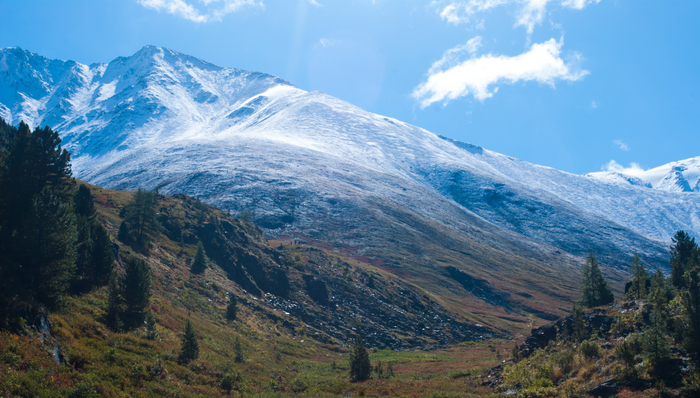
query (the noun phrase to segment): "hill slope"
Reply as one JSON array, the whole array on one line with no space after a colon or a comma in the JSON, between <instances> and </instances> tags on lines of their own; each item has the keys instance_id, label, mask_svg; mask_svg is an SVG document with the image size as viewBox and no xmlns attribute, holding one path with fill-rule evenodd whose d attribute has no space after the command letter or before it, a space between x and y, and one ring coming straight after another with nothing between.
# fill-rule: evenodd
<instances>
[{"instance_id":1,"label":"hill slope","mask_svg":"<svg viewBox=\"0 0 700 398\"><path fill-rule=\"evenodd\" d=\"M655 267L667 267L667 240L678 229L699 233L699 196L610 184L525 162L468 144L451 141L409 124L373 114L319 92L305 92L274 76L219 67L168 49L147 46L131 57L118 58L108 64L84 65L73 62L53 61L14 47L0 51L0 116L13 123L24 120L33 125L47 124L59 131L72 154L75 175L90 182L114 189L156 188L165 193L187 193L234 214L248 208L270 236L282 236L348 252L426 290L445 307L492 325L507 317L524 322L530 312L546 318L561 315L568 305L550 305L549 301L570 302L581 256L595 250L604 265L623 268L634 250Z\"/></svg>"}]
</instances>

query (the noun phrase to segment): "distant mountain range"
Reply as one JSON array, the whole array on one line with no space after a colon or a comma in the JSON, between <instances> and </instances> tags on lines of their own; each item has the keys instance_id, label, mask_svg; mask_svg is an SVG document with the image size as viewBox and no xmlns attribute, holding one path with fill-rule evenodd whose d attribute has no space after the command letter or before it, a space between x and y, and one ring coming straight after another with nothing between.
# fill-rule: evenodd
<instances>
[{"instance_id":1,"label":"distant mountain range","mask_svg":"<svg viewBox=\"0 0 700 398\"><path fill-rule=\"evenodd\" d=\"M492 284L494 295L469 291L481 300L499 305L499 297L531 305L532 299L513 299L520 289L510 267L537 269L540 276L555 270L573 272L586 254L593 250L605 266L625 269L634 250L653 267L668 267L668 248L671 236L679 229L699 235L698 158L670 164L638 176L601 172L580 176L533 164L469 144L457 142L403 122L366 111L320 92L306 92L275 76L220 67L168 49L146 46L131 57L120 57L107 64L84 65L70 61L51 60L18 48L0 49L0 116L13 125L25 120L30 126L49 125L60 133L73 156L74 175L86 181L112 189L157 188L164 193L186 193L235 214L247 208L270 236L289 237L348 251L402 274L428 289L455 277L444 269L450 265ZM546 281L548 277L532 276L532 280Z\"/></svg>"},{"instance_id":2,"label":"distant mountain range","mask_svg":"<svg viewBox=\"0 0 700 398\"><path fill-rule=\"evenodd\" d=\"M669 163L646 171L631 169L626 169L622 171L604 171L587 174L587 176L609 183L625 185L633 185L662 190L670 192L700 192L700 157L697 157Z\"/></svg>"}]
</instances>

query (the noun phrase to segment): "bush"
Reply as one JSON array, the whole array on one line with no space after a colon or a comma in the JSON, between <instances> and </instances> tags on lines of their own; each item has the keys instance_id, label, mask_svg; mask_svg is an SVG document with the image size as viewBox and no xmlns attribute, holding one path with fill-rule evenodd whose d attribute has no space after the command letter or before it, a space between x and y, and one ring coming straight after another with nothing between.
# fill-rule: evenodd
<instances>
[{"instance_id":1,"label":"bush","mask_svg":"<svg viewBox=\"0 0 700 398\"><path fill-rule=\"evenodd\" d=\"M579 347L579 351L585 358L589 359L593 358L597 358L601 356L601 351L599 345L593 342L586 340L581 343Z\"/></svg>"},{"instance_id":2,"label":"bush","mask_svg":"<svg viewBox=\"0 0 700 398\"><path fill-rule=\"evenodd\" d=\"M225 374L220 383L220 388L224 390L228 393L233 390L239 391L241 389L244 379L243 375L239 371L235 370L229 373Z\"/></svg>"}]
</instances>

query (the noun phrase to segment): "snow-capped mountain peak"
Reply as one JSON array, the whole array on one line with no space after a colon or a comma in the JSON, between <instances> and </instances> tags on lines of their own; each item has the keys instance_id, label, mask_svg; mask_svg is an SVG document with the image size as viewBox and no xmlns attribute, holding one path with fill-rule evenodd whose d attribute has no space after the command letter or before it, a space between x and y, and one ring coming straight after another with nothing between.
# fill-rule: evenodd
<instances>
[{"instance_id":1,"label":"snow-capped mountain peak","mask_svg":"<svg viewBox=\"0 0 700 398\"><path fill-rule=\"evenodd\" d=\"M633 169L611 170L598 172L587 174L591 178L610 183L637 185L670 192L700 192L700 156L679 161L672 162L649 170Z\"/></svg>"}]
</instances>

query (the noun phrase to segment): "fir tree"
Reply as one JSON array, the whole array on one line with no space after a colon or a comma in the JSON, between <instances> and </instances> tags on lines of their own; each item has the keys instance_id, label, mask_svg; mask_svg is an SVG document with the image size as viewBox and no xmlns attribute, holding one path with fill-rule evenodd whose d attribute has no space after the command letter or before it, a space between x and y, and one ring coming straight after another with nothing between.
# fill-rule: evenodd
<instances>
[{"instance_id":1,"label":"fir tree","mask_svg":"<svg viewBox=\"0 0 700 398\"><path fill-rule=\"evenodd\" d=\"M685 348L688 352L696 365L700 367L700 266L691 261L685 275L685 284L688 287L681 292L681 296L685 318L685 324L683 340Z\"/></svg>"},{"instance_id":2,"label":"fir tree","mask_svg":"<svg viewBox=\"0 0 700 398\"><path fill-rule=\"evenodd\" d=\"M37 128L32 132L26 124L21 122L18 129L3 123L3 139L5 146L0 155L0 326L8 320L9 308L21 302L33 306L43 304L51 308L56 307L69 285L74 268L75 258L76 227L72 206L74 183L71 173L69 153L60 147L61 140L57 133L48 128Z\"/></svg>"},{"instance_id":3,"label":"fir tree","mask_svg":"<svg viewBox=\"0 0 700 398\"><path fill-rule=\"evenodd\" d=\"M91 253L92 265L92 282L93 286L103 286L107 284L114 267L115 262L114 253L111 240L108 233L100 223L95 223L92 230L93 244Z\"/></svg>"},{"instance_id":4,"label":"fir tree","mask_svg":"<svg viewBox=\"0 0 700 398\"><path fill-rule=\"evenodd\" d=\"M186 321L185 330L181 342L181 348L178 360L181 364L187 364L192 361L197 359L199 355L199 346L195 332L192 324L189 319Z\"/></svg>"},{"instance_id":5,"label":"fir tree","mask_svg":"<svg viewBox=\"0 0 700 398\"><path fill-rule=\"evenodd\" d=\"M664 276L660 269L656 269L658 270L652 275L651 282L647 299L653 306L663 312L669 302L673 299L674 293L673 287L669 284L669 279Z\"/></svg>"},{"instance_id":6,"label":"fir tree","mask_svg":"<svg viewBox=\"0 0 700 398\"><path fill-rule=\"evenodd\" d=\"M648 279L647 268L641 261L637 253L635 251L632 261L630 272L632 276L631 280L631 284L626 294L630 299L644 299L647 295L647 285Z\"/></svg>"},{"instance_id":7,"label":"fir tree","mask_svg":"<svg viewBox=\"0 0 700 398\"><path fill-rule=\"evenodd\" d=\"M654 309L652 312L650 319L650 324L643 333L644 355L649 362L650 366L656 371L670 358L670 348L668 340L666 336L666 326L663 318L658 310Z\"/></svg>"},{"instance_id":8,"label":"fir tree","mask_svg":"<svg viewBox=\"0 0 700 398\"><path fill-rule=\"evenodd\" d=\"M202 274L205 270L207 265L207 261L205 251L202 242L200 241L197 246L197 251L190 271L194 274Z\"/></svg>"},{"instance_id":9,"label":"fir tree","mask_svg":"<svg viewBox=\"0 0 700 398\"><path fill-rule=\"evenodd\" d=\"M236 297L232 294L229 295L229 300L227 305L226 314L226 319L230 321L236 320L237 316L237 301Z\"/></svg>"},{"instance_id":10,"label":"fir tree","mask_svg":"<svg viewBox=\"0 0 700 398\"><path fill-rule=\"evenodd\" d=\"M233 350L234 348L234 362L239 363L243 363L245 360L244 352L242 346L242 345L238 336L235 337Z\"/></svg>"},{"instance_id":11,"label":"fir tree","mask_svg":"<svg viewBox=\"0 0 700 398\"><path fill-rule=\"evenodd\" d=\"M602 274L595 255L591 251L582 271L582 279L580 285L581 297L578 303L586 308L590 308L603 305L608 304L614 301L614 296L609 287Z\"/></svg>"},{"instance_id":12,"label":"fir tree","mask_svg":"<svg viewBox=\"0 0 700 398\"><path fill-rule=\"evenodd\" d=\"M73 281L73 291L77 293L88 291L95 286L103 286L108 282L114 263L114 258L108 233L96 218L96 211L94 205L94 199L89 189L85 185L81 185L74 197L74 208L78 233L75 275Z\"/></svg>"},{"instance_id":13,"label":"fir tree","mask_svg":"<svg viewBox=\"0 0 700 398\"><path fill-rule=\"evenodd\" d=\"M120 241L131 245L136 249L147 253L150 242L156 237L160 230L160 225L157 219L156 205L157 205L156 195L152 192L139 189L134 193L131 202L125 207L123 223L125 227L120 226ZM126 228L123 234L121 228Z\"/></svg>"},{"instance_id":14,"label":"fir tree","mask_svg":"<svg viewBox=\"0 0 700 398\"><path fill-rule=\"evenodd\" d=\"M350 380L353 382L360 382L368 380L371 375L371 366L368 352L365 347L361 337L358 333L356 340L355 345L350 357Z\"/></svg>"},{"instance_id":15,"label":"fir tree","mask_svg":"<svg viewBox=\"0 0 700 398\"><path fill-rule=\"evenodd\" d=\"M143 324L150 299L151 291L151 274L147 264L142 260L132 257L126 261L124 278L123 278L121 290L125 307L122 317L124 324L127 328L132 328L137 327Z\"/></svg>"},{"instance_id":16,"label":"fir tree","mask_svg":"<svg viewBox=\"0 0 700 398\"><path fill-rule=\"evenodd\" d=\"M674 244L671 248L671 258L670 262L672 267L671 274L671 280L674 287L679 288L685 287L685 280L684 276L686 269L687 262L694 260L697 264L698 254L698 248L694 238L691 239L690 236L680 229L672 239Z\"/></svg>"},{"instance_id":17,"label":"fir tree","mask_svg":"<svg viewBox=\"0 0 700 398\"><path fill-rule=\"evenodd\" d=\"M121 291L120 281L115 271L110 278L108 286L108 307L105 322L108 327L114 331L118 331L122 329L121 315L124 311L124 302Z\"/></svg>"}]
</instances>

